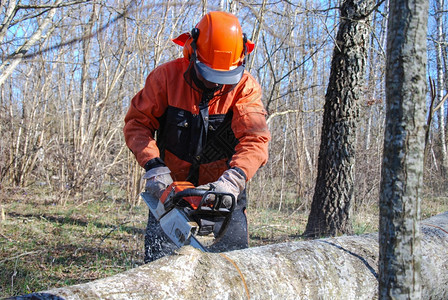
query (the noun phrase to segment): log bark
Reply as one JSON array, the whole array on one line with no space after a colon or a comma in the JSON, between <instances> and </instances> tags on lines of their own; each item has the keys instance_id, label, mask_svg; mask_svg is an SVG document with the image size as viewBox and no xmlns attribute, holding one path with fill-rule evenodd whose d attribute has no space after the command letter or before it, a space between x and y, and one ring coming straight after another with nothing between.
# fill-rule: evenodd
<instances>
[{"instance_id":1,"label":"log bark","mask_svg":"<svg viewBox=\"0 0 448 300\"><path fill-rule=\"evenodd\" d=\"M345 236L317 240L277 244L223 253L203 253L189 246L181 248L177 255L170 256L114 276L82 284L55 289L16 298L23 299L36 297L32 299L270 299L376 299L378 291L378 234L367 234L358 236ZM448 230L448 211L421 222L422 270L422 299L448 299Z\"/></svg>"}]
</instances>

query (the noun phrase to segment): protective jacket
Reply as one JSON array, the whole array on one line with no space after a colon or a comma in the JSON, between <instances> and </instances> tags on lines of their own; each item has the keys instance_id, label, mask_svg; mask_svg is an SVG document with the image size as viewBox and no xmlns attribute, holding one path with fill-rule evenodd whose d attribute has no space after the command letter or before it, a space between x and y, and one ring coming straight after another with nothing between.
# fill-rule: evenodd
<instances>
[{"instance_id":1,"label":"protective jacket","mask_svg":"<svg viewBox=\"0 0 448 300\"><path fill-rule=\"evenodd\" d=\"M187 58L180 58L159 66L149 74L143 89L136 94L132 100L125 119L124 134L127 145L134 154L139 164L143 167L152 159L160 157L169 168L174 181L187 180L197 185L216 181L227 168L236 167L243 171L248 181L253 176L258 168L266 163L268 156L268 143L270 136L265 117L266 113L261 100L261 88L254 78L245 71L241 81L232 89L222 92L229 86L224 86L219 90L212 91L200 88L197 81L191 80L192 69Z\"/></svg>"}]
</instances>

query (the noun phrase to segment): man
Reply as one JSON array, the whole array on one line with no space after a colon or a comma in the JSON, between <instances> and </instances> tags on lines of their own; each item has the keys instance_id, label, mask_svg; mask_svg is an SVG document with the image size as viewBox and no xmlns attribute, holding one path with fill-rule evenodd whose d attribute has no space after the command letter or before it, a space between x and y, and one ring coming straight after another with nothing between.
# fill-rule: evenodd
<instances>
[{"instance_id":1,"label":"man","mask_svg":"<svg viewBox=\"0 0 448 300\"><path fill-rule=\"evenodd\" d=\"M223 12L211 12L204 16L190 33L185 33L172 41L183 47L183 57L161 65L151 72L147 78L144 88L133 97L125 121L124 133L127 144L141 166L145 168L146 191L159 198L167 186L174 181L189 181L195 185L221 192L232 193L237 201L237 205L232 215L231 221L225 234L216 244L211 247L209 251L226 251L248 247L245 186L247 181L253 177L258 168L266 163L268 156L268 143L270 136L266 123L265 112L261 99L261 88L254 78L245 70L245 56L253 50L254 45L242 32L240 23L234 15ZM145 262L149 262L172 252L176 248L166 237L150 212L145 239Z\"/></svg>"}]
</instances>

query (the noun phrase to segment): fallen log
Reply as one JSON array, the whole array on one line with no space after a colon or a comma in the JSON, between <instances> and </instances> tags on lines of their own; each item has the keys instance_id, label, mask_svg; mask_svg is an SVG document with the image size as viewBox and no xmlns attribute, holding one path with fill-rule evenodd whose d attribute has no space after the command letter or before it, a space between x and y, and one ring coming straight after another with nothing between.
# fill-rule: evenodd
<instances>
[{"instance_id":1,"label":"fallen log","mask_svg":"<svg viewBox=\"0 0 448 300\"><path fill-rule=\"evenodd\" d=\"M189 246L182 248L177 255L162 258L154 262L117 275L83 284L54 289L15 298L19 299L46 299L373 299L377 298L378 280L378 237L376 233L357 236L346 236L308 241L283 243L218 254L212 253L203 253ZM423 299L448 299L448 211L421 222L422 245L422 275Z\"/></svg>"}]
</instances>

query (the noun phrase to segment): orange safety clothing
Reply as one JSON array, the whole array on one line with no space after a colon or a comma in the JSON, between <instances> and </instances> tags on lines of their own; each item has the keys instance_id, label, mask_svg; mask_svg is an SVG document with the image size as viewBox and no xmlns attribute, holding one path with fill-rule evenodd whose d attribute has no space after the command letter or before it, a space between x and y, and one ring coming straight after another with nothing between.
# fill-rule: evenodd
<instances>
[{"instance_id":1,"label":"orange safety clothing","mask_svg":"<svg viewBox=\"0 0 448 300\"><path fill-rule=\"evenodd\" d=\"M261 100L261 88L254 78L246 71L238 84L226 90L226 85L220 90L207 95L206 90L202 90L192 81L188 83L189 72L194 71L188 59L180 58L159 66L150 73L143 89L136 94L132 100L125 119L124 134L127 145L134 154L139 164L143 167L150 160L160 157L171 171L174 181L187 180L192 173L192 167L198 175L195 184L199 185L216 181L227 168L236 167L244 172L247 180L253 177L258 168L266 163L268 156L268 145L270 135L266 122L266 113Z\"/></svg>"}]
</instances>

